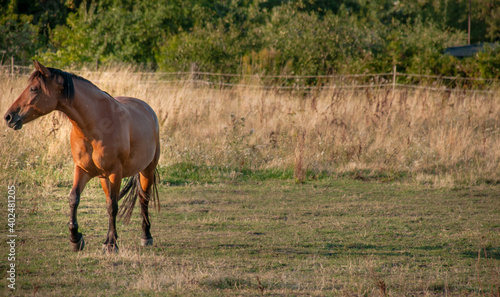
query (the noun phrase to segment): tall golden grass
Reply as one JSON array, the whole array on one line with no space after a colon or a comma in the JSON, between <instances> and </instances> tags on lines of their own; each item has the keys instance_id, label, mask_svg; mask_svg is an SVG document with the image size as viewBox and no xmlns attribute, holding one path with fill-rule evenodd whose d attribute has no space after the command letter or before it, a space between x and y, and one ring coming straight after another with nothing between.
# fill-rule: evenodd
<instances>
[{"instance_id":1,"label":"tall golden grass","mask_svg":"<svg viewBox=\"0 0 500 297\"><path fill-rule=\"evenodd\" d=\"M377 88L357 90L332 89L307 93L289 92L242 87L223 89L186 83L179 85L143 80L130 68L118 67L97 72L82 71L78 73L114 96L130 96L142 99L149 103L157 113L161 123L162 156L159 165L166 167L181 163L222 170L233 178L244 171L278 170L295 172L295 177L300 181L324 174L335 176L348 174L361 178L373 177L390 179L404 176L407 181L443 186L467 185L481 183L499 183L500 176L500 93L469 93L462 91L443 91L399 89L394 92L390 89ZM69 143L70 124L63 115L56 112L23 127L22 131L13 131L2 125L0 143L2 178L13 175L23 179L35 178L41 182L58 183L70 178L72 164ZM0 83L0 106L2 115L27 85L26 77L2 77Z\"/></svg>"}]
</instances>

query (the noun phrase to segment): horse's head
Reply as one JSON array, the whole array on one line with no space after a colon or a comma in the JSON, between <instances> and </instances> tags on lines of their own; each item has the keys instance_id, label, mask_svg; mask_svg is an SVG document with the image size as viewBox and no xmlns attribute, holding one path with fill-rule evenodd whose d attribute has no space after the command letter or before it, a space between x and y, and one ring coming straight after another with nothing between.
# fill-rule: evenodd
<instances>
[{"instance_id":1,"label":"horse's head","mask_svg":"<svg viewBox=\"0 0 500 297\"><path fill-rule=\"evenodd\" d=\"M23 124L25 124L39 117L47 114L55 110L57 106L64 88L64 84L61 78L51 75L51 71L40 63L36 61L34 62L36 70L31 76L27 87L19 97L12 105L5 114L4 118L8 126L16 130L21 129Z\"/></svg>"}]
</instances>

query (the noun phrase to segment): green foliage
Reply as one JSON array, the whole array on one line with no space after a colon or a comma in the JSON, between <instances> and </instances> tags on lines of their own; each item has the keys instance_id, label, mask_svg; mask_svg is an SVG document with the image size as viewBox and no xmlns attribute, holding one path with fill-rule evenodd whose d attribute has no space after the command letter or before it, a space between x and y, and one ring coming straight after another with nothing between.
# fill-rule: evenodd
<instances>
[{"instance_id":1,"label":"green foliage","mask_svg":"<svg viewBox=\"0 0 500 297\"><path fill-rule=\"evenodd\" d=\"M321 18L317 13L299 11L291 5L282 5L274 8L262 18L255 6L244 13L236 9L215 22L196 26L191 32L184 32L167 40L160 50L157 58L161 70L188 70L192 62L205 71L217 71L271 74L278 73L301 74L323 74L337 72L362 71L364 67L366 58L371 55L366 49L376 36L369 34L370 28L358 26L357 18L348 14L344 8L342 15L328 14ZM346 61L351 63L346 68Z\"/></svg>"},{"instance_id":2,"label":"green foliage","mask_svg":"<svg viewBox=\"0 0 500 297\"><path fill-rule=\"evenodd\" d=\"M252 4L248 7L241 7L239 1L232 1L226 5L217 2L211 7L205 7L201 6L193 8L193 14L198 16L193 27L167 39L162 43L156 56L159 67L163 71L189 70L194 62L199 69L204 71L225 72L233 72L238 71L241 57L257 48L262 48L261 41L262 36L255 32L257 25L264 22L265 16L260 13L258 7Z\"/></svg>"},{"instance_id":3,"label":"green foliage","mask_svg":"<svg viewBox=\"0 0 500 297\"><path fill-rule=\"evenodd\" d=\"M277 58L282 72L293 74L308 74L313 73L318 74L354 72L362 71L362 66L364 58L365 50L370 42L369 28L358 28L356 17L350 16L344 9L338 16L330 13L322 17L312 12L297 12L290 6L282 6L272 10L270 21L263 29L266 46L270 49L280 53Z\"/></svg>"},{"instance_id":4,"label":"green foliage","mask_svg":"<svg viewBox=\"0 0 500 297\"><path fill-rule=\"evenodd\" d=\"M5 0L0 2L0 50L5 51L6 56L14 56L16 63L26 64L31 61L37 50L46 49L50 41L49 36L50 31L58 25L64 24L69 13L73 11L81 2L81 0L50 0L42 1L20 0Z\"/></svg>"},{"instance_id":5,"label":"green foliage","mask_svg":"<svg viewBox=\"0 0 500 297\"><path fill-rule=\"evenodd\" d=\"M316 74L382 72L391 71L395 64L399 71L423 74L499 77L494 51L487 51L472 59L457 60L443 54L446 47L466 44L468 1L430 0L414 1L367 1L361 0L339 1L309 0L292 1L264 0L192 0L188 1L174 0L131 1L127 0L84 1L78 0L67 1L57 0L37 2L13 0L0 3L0 10L4 16L0 20L1 39L0 49L17 55L24 63L37 52L37 57L53 66L79 65L83 63L107 63L122 62L138 64L163 71L189 71L194 65L200 71L254 74ZM500 2L492 0L482 0L472 2L472 43L500 41Z\"/></svg>"},{"instance_id":6,"label":"green foliage","mask_svg":"<svg viewBox=\"0 0 500 297\"><path fill-rule=\"evenodd\" d=\"M148 65L156 64L154 52L157 46L169 33L177 31L175 24L183 25L185 21L186 9L182 1L169 2L163 1L148 2L112 1L103 1L98 3L94 2L89 5L83 2L77 12L69 15L66 25L56 27L51 36L51 40L54 50L40 52L40 58L54 65L64 66L74 64L99 61L104 63L111 62L119 62L140 63Z\"/></svg>"},{"instance_id":7,"label":"green foliage","mask_svg":"<svg viewBox=\"0 0 500 297\"><path fill-rule=\"evenodd\" d=\"M72 64L74 60L81 63L95 61L95 54L99 52L99 46L93 41L91 21L94 17L95 7L93 4L88 11L83 4L77 13L71 13L68 17L66 26L58 26L52 33L52 46L59 49L56 51L41 51L38 58L48 64L56 66L66 66Z\"/></svg>"},{"instance_id":8,"label":"green foliage","mask_svg":"<svg viewBox=\"0 0 500 297\"><path fill-rule=\"evenodd\" d=\"M400 34L401 42L401 54L394 64L407 73L426 74L438 74L436 67L440 58L443 57L443 52L445 48L460 43L464 36L462 34L451 31L446 31L440 30L435 24L425 24L418 20L410 25L402 25L398 30L394 30L395 34Z\"/></svg>"},{"instance_id":9,"label":"green foliage","mask_svg":"<svg viewBox=\"0 0 500 297\"><path fill-rule=\"evenodd\" d=\"M2 62L4 61L4 57L14 57L15 61L21 61L26 62L34 55L37 43L37 39L36 28L31 23L32 17L27 15L7 14L0 18L0 49L2 56Z\"/></svg>"},{"instance_id":10,"label":"green foliage","mask_svg":"<svg viewBox=\"0 0 500 297\"><path fill-rule=\"evenodd\" d=\"M486 78L496 78L500 77L500 44L496 43L497 47L494 49L491 47L487 47L485 51L477 53L475 57L466 59L460 64L461 76L479 77Z\"/></svg>"}]
</instances>

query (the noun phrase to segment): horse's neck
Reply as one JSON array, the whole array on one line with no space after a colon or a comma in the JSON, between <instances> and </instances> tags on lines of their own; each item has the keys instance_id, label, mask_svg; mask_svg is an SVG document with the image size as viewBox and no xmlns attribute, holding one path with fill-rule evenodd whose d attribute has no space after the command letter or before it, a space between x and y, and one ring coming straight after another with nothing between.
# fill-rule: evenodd
<instances>
[{"instance_id":1,"label":"horse's neck","mask_svg":"<svg viewBox=\"0 0 500 297\"><path fill-rule=\"evenodd\" d=\"M64 104L58 110L63 111L73 124L73 128L83 134L93 138L96 136L96 129L100 129L99 125L102 121L107 119L106 112L110 110L110 106L118 103L106 93L93 86L81 86L75 82L75 95L72 101Z\"/></svg>"}]
</instances>

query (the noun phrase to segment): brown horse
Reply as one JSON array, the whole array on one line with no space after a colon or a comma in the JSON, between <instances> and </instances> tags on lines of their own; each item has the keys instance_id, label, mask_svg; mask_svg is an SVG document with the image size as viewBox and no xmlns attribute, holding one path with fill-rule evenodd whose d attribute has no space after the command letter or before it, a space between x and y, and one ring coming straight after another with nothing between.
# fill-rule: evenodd
<instances>
[{"instance_id":1,"label":"brown horse","mask_svg":"<svg viewBox=\"0 0 500 297\"><path fill-rule=\"evenodd\" d=\"M78 232L77 211L81 194L89 180L94 177L99 177L106 197L109 224L107 237L102 250L109 252L118 250L117 243L116 218L119 213L118 202L122 197L126 197L120 208L120 215L128 222L138 196L141 204L142 224L143 232L140 245L153 245L153 239L150 232L151 223L149 219L148 204L151 199L159 209L158 195L156 185L158 176L156 168L160 156L159 125L157 117L153 109L141 100L127 97L112 97L88 81L78 76L53 68L47 68L35 61L35 70L31 76L27 87L6 113L4 118L8 126L16 130L21 129L23 125L39 117L56 110L63 112L72 124L71 139L71 150L75 165L73 186L69 196L70 217L69 226L71 247L75 252L84 249L84 242L82 234ZM120 192L121 182L124 177L130 177L128 182Z\"/></svg>"}]
</instances>

